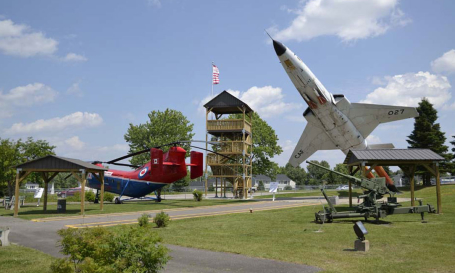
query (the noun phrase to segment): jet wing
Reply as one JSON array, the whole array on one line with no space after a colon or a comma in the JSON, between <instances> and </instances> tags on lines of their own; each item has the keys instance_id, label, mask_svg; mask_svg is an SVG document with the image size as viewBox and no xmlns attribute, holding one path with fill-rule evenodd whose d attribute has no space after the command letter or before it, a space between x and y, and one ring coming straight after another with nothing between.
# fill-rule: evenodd
<instances>
[{"instance_id":1,"label":"jet wing","mask_svg":"<svg viewBox=\"0 0 455 273\"><path fill-rule=\"evenodd\" d=\"M415 107L410 107L399 106L383 105L367 104L359 103L351 103L349 108L344 110L345 113L364 138L368 137L370 134L379 124L394 121L410 118L418 117L419 115Z\"/></svg>"},{"instance_id":2,"label":"jet wing","mask_svg":"<svg viewBox=\"0 0 455 273\"><path fill-rule=\"evenodd\" d=\"M308 122L301 136L289 161L290 164L295 167L299 166L300 164L314 153L319 150L327 150L338 149L325 132L321 129L312 123Z\"/></svg>"}]
</instances>

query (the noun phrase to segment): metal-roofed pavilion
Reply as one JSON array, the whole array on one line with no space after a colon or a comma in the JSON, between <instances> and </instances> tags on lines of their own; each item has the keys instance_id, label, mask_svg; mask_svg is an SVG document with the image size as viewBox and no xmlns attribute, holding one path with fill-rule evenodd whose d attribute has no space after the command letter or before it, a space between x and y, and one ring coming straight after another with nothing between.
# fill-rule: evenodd
<instances>
[{"instance_id":1,"label":"metal-roofed pavilion","mask_svg":"<svg viewBox=\"0 0 455 273\"><path fill-rule=\"evenodd\" d=\"M40 172L45 183L44 192L44 197L43 210L47 211L47 205L48 183L59 173L71 173L81 184L81 213L83 216L85 209L85 186L87 174L91 173L93 175L97 176L102 183L101 184L100 209L103 210L104 186L104 173L107 169L76 159L54 156L56 155L50 155L40 158L15 166L16 170L16 179L14 216L18 217L19 199L19 187L21 182L29 175L33 172Z\"/></svg>"},{"instance_id":2,"label":"metal-roofed pavilion","mask_svg":"<svg viewBox=\"0 0 455 273\"><path fill-rule=\"evenodd\" d=\"M438 213L442 213L441 202L440 183L439 162L446 159L429 149L368 149L366 150L350 150L345 158L344 163L348 166L349 172L353 175L360 170L364 178L377 166L396 166L403 170L406 176L410 177L411 199L411 203L413 207L415 202L414 193L414 177L417 166L423 166L432 174L436 177L437 212ZM352 205L352 197L351 184L349 184L350 207Z\"/></svg>"}]
</instances>

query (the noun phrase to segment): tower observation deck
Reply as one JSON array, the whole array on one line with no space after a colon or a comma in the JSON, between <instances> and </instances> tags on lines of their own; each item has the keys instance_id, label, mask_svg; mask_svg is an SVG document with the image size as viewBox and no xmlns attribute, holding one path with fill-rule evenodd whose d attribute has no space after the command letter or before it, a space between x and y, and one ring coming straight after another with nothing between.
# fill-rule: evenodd
<instances>
[{"instance_id":1,"label":"tower observation deck","mask_svg":"<svg viewBox=\"0 0 455 273\"><path fill-rule=\"evenodd\" d=\"M215 178L216 188L216 197L220 188L221 197L226 197L226 191L227 183L231 183L233 187L233 191L235 198L246 199L252 184L252 116L253 110L245 103L226 91L224 91L203 106L206 108L206 140L217 142L221 145L213 145L212 149L220 154L211 153L207 153L206 164L206 177L205 192L207 195L207 179L211 177ZM210 166L213 175L207 175L207 166ZM218 181L221 183L218 188ZM208 144L205 145L208 149Z\"/></svg>"}]
</instances>

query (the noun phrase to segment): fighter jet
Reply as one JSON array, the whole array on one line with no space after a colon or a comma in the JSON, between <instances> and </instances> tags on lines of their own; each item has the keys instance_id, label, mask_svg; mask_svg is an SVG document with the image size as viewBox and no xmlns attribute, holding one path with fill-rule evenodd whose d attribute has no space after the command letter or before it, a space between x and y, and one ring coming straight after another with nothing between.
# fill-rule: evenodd
<instances>
[{"instance_id":1,"label":"fighter jet","mask_svg":"<svg viewBox=\"0 0 455 273\"><path fill-rule=\"evenodd\" d=\"M303 115L308 122L289 161L295 167L300 164L318 150L333 150L338 149L347 154L350 149L369 149L394 148L392 144L368 144L366 139L379 124L388 122L417 117L419 112L413 107L352 103L343 95L332 94L328 91L299 57L288 48L281 43L272 39L275 51L285 71L308 106ZM393 185L393 181L388 176L382 167L376 167L375 170L378 175L386 178L387 184Z\"/></svg>"}]
</instances>

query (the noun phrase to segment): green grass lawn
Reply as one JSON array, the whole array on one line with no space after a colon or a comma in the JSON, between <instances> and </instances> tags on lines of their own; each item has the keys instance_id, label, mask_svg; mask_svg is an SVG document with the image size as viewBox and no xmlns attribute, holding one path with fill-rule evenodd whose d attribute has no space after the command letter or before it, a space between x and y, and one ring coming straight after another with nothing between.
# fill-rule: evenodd
<instances>
[{"instance_id":1,"label":"green grass lawn","mask_svg":"<svg viewBox=\"0 0 455 273\"><path fill-rule=\"evenodd\" d=\"M280 200L280 198L306 197L313 196L321 196L322 198L322 194L320 190L316 190L312 191L307 191L293 192L276 194L275 197L276 200ZM341 197L348 197L350 193L346 190L326 190L326 195L331 196L337 195ZM254 199L269 199L273 197L273 195L267 192L262 195L257 195L257 192L254 196ZM362 189L353 189L353 197L356 197L362 193Z\"/></svg>"},{"instance_id":2,"label":"green grass lawn","mask_svg":"<svg viewBox=\"0 0 455 273\"><path fill-rule=\"evenodd\" d=\"M305 264L319 267L329 272L455 272L455 185L442 185L443 215L431 214L425 216L428 223L420 223L420 215L416 214L394 215L387 217L383 223L378 225L371 222L364 223L369 233L366 237L370 242L370 251L366 253L352 251L355 237L352 227L354 222L364 218L335 220L334 223L321 225L313 223L314 215L321 207L315 206L208 217L172 221L169 227L162 229L155 229L163 238L165 243L225 252L230 252L255 257ZM18 246L0 248L0 272L46 272L53 258L41 252ZM174 204L156 204L152 203L130 204L134 208L142 205L147 209L158 209L158 206L190 206L207 205L229 200L206 200L200 202L188 201L167 201ZM416 197L425 199L425 203L436 205L435 187L416 189ZM401 197L409 197L409 192L404 191ZM117 205L111 204L113 208L127 205Z\"/></svg>"},{"instance_id":3,"label":"green grass lawn","mask_svg":"<svg viewBox=\"0 0 455 273\"><path fill-rule=\"evenodd\" d=\"M156 229L163 238L166 243L218 251L237 253L249 256L306 264L319 267L330 272L455 272L455 185L442 186L443 215L431 214L425 216L428 223L420 223L420 214L393 215L386 218L384 224L364 223L369 233L366 237L370 242L370 251L366 253L352 251L356 237L353 231L353 223L364 218L335 220L334 223L321 225L313 223L314 215L321 207L306 207L269 211L180 220L174 221L166 229ZM436 205L435 187L416 190L416 197L424 199L425 203ZM400 196L408 197L409 193L405 192Z\"/></svg>"},{"instance_id":4,"label":"green grass lawn","mask_svg":"<svg viewBox=\"0 0 455 273\"><path fill-rule=\"evenodd\" d=\"M15 245L11 245L7 247L0 247L0 272L5 273L37 273L50 272L50 264L55 258L51 256L40 251L25 247Z\"/></svg>"},{"instance_id":5,"label":"green grass lawn","mask_svg":"<svg viewBox=\"0 0 455 273\"><path fill-rule=\"evenodd\" d=\"M117 213L124 212L144 211L170 209L187 208L203 206L224 205L246 202L251 202L247 200L217 199L204 199L199 202L189 199L187 200L164 200L159 203L152 201L125 202L124 204L104 203L104 211L100 211L100 204L86 203L85 208L86 215L95 214ZM50 217L56 217L80 215L80 204L67 204L67 211L65 214L61 213L57 213L57 204L49 204L47 212L43 212L42 204L38 207L31 205L22 206L19 211L19 218L31 220L32 219ZM0 207L0 216L13 216L13 210L6 210Z\"/></svg>"}]
</instances>

